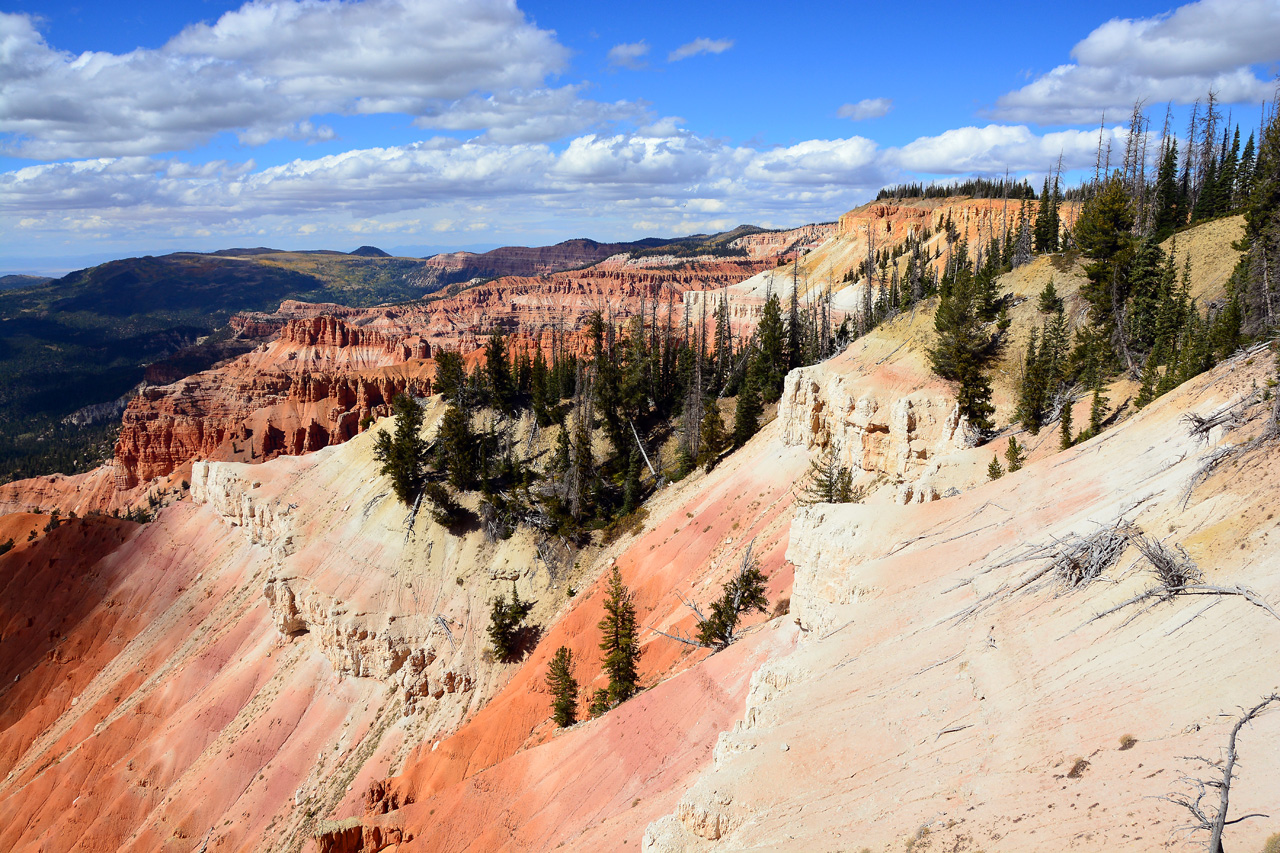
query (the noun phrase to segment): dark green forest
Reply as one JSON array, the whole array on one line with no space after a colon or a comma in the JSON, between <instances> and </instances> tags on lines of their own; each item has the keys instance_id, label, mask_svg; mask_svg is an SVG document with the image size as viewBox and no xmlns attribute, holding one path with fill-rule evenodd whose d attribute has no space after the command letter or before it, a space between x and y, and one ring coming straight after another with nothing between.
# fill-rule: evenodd
<instances>
[{"instance_id":1,"label":"dark green forest","mask_svg":"<svg viewBox=\"0 0 1280 853\"><path fill-rule=\"evenodd\" d=\"M31 286L0 292L0 483L51 472L76 473L91 469L109 457L118 422L76 426L63 420L85 406L116 400L142 381L147 366L184 351L188 368L203 369L224 353L216 349L226 335L217 335L234 312L245 310L274 311L284 299L342 302L359 306L421 297L421 290L406 274L420 265L410 259L350 258L341 270L308 274L257 259L225 255L178 254L114 261ZM203 359L196 342L209 346L211 357Z\"/></svg>"}]
</instances>

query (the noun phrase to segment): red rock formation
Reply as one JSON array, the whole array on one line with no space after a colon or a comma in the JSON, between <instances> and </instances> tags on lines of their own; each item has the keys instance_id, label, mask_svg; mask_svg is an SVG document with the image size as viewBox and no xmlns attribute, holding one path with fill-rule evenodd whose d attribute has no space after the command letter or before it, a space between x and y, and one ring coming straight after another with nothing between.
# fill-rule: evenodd
<instances>
[{"instance_id":1,"label":"red rock formation","mask_svg":"<svg viewBox=\"0 0 1280 853\"><path fill-rule=\"evenodd\" d=\"M217 369L186 377L171 385L144 389L125 410L115 456L121 487L129 489L171 473L191 459L231 459L256 461L308 452L347 440L359 432L362 420L389 414L391 400L399 393L429 394L434 370L431 354L440 346L474 358L494 326L530 337L545 328L576 331L591 312L601 311L622 320L646 304L663 303L661 316L679 322L684 291L738 282L768 265L763 261L692 262L675 267L580 270L530 278L508 277L464 290L453 296L420 303L360 309L286 301L275 315L239 315L234 324L244 335L279 327L276 340Z\"/></svg>"}]
</instances>

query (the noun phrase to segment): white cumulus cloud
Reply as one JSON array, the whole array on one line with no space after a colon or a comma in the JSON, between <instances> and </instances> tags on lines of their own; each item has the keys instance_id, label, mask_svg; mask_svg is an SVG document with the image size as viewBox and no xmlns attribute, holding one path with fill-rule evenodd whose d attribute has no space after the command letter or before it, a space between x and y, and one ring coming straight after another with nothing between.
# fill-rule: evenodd
<instances>
[{"instance_id":1,"label":"white cumulus cloud","mask_svg":"<svg viewBox=\"0 0 1280 853\"><path fill-rule=\"evenodd\" d=\"M1153 18L1113 19L1095 29L1071 50L1075 62L1058 66L1023 87L1000 97L992 114L999 119L1050 124L1096 122L1101 112L1126 114L1136 100L1188 102L1203 98L1211 88L1224 103L1256 103L1270 98L1275 86L1255 74L1253 66L1280 61L1280 4L1274 0L1199 0Z\"/></svg>"},{"instance_id":2,"label":"white cumulus cloud","mask_svg":"<svg viewBox=\"0 0 1280 853\"><path fill-rule=\"evenodd\" d=\"M521 113L521 102L567 65L568 53L552 32L535 27L511 0L254 0L212 22L191 25L158 49L139 49L128 53L88 52L77 55L50 47L28 15L0 13L0 152L36 159L135 155L188 149L230 130L251 146L276 138L326 139L333 131L311 123L317 115L397 112L439 118L455 102L474 112L473 102L488 97ZM562 104L561 124L580 132L592 108ZM521 120L497 118L494 125L509 131ZM537 134L526 119L524 136Z\"/></svg>"}]
</instances>

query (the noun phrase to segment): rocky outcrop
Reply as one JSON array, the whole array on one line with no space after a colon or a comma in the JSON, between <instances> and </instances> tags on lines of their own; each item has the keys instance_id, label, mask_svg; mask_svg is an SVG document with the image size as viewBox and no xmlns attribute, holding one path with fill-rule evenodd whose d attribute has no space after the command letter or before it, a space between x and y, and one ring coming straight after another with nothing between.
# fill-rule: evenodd
<instances>
[{"instance_id":1,"label":"rocky outcrop","mask_svg":"<svg viewBox=\"0 0 1280 853\"><path fill-rule=\"evenodd\" d=\"M831 222L805 225L798 228L782 231L763 232L736 238L729 243L730 248L745 250L750 258L757 259L780 257L792 252L806 250L837 234L839 230L838 223Z\"/></svg>"},{"instance_id":2,"label":"rocky outcrop","mask_svg":"<svg viewBox=\"0 0 1280 853\"><path fill-rule=\"evenodd\" d=\"M394 688L407 715L425 710L428 700L439 700L448 694L468 693L476 687L476 676L451 653L453 639L447 622L418 616L405 616L389 619L383 614L352 613L341 601L315 589L307 579L282 573L268 578L262 592L270 605L276 629L285 637L302 638L318 647L340 677L373 678Z\"/></svg>"},{"instance_id":3,"label":"rocky outcrop","mask_svg":"<svg viewBox=\"0 0 1280 853\"><path fill-rule=\"evenodd\" d=\"M219 368L190 376L168 386L144 388L125 409L114 456L124 489L167 475L193 459L241 459L262 461L281 455L296 455L344 442L359 433L363 421L389 414L391 401L399 393L428 394L433 367L425 360L431 349L419 336L396 336L377 329L358 327L331 317L289 319L277 339Z\"/></svg>"},{"instance_id":4,"label":"rocky outcrop","mask_svg":"<svg viewBox=\"0 0 1280 853\"><path fill-rule=\"evenodd\" d=\"M256 487L246 483L228 466L205 462L196 462L192 464L191 485L191 498L197 504L206 505L234 527L242 528L252 543L267 548L278 566L296 549L291 515L296 505L292 504L282 507L276 502L256 500L250 492Z\"/></svg>"},{"instance_id":5,"label":"rocky outcrop","mask_svg":"<svg viewBox=\"0 0 1280 853\"><path fill-rule=\"evenodd\" d=\"M978 443L978 435L961 416L949 388L926 374L915 376L902 363L864 373L847 370L854 360L862 360L869 342L863 342L851 351L823 364L790 372L787 376L778 411L784 443L805 448L816 454L833 455L837 462L855 472L896 484L896 501L902 504L936 501L941 490L934 481L941 459Z\"/></svg>"}]
</instances>

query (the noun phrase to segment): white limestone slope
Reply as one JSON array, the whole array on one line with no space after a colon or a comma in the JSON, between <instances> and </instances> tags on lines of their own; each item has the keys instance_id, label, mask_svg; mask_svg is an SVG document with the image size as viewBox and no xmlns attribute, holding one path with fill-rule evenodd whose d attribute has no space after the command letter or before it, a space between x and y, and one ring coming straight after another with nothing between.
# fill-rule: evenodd
<instances>
[{"instance_id":1,"label":"white limestone slope","mask_svg":"<svg viewBox=\"0 0 1280 853\"><path fill-rule=\"evenodd\" d=\"M650 826L643 843L649 851L755 850L1142 851L1183 847L1188 813L1160 797L1191 790L1180 777L1212 771L1184 755L1217 760L1238 709L1280 688L1280 620L1239 597L1179 597L1144 611L1136 607L1090 623L1093 616L1151 587L1151 571L1131 546L1103 579L1071 592L1041 574L1047 561L1025 559L1031 548L1123 519L1192 556L1212 584L1247 585L1280 606L1280 468L1275 441L1255 448L1183 496L1206 452L1255 436L1270 407L1260 398L1275 369L1271 353L1254 351L1194 380L1103 435L1066 452L1038 454L1027 468L948 499L912 506L821 505L802 510L793 523L788 558L797 565L791 611L805 634L796 652L757 671L742 721L719 739L714 766L685 794L675 812ZM1280 708L1245 729L1229 815L1270 814L1229 828L1224 843L1231 850L1258 850L1280 822ZM1215 429L1210 446L1193 439L1180 419L1188 410L1203 414L1244 399L1252 421L1228 436Z\"/></svg>"}]
</instances>

